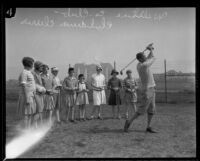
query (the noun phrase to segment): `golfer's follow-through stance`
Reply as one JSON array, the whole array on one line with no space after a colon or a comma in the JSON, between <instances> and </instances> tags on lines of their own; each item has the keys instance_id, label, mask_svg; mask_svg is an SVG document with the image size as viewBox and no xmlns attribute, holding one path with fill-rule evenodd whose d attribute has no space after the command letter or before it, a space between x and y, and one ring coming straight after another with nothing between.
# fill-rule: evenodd
<instances>
[{"instance_id":1,"label":"golfer's follow-through stance","mask_svg":"<svg viewBox=\"0 0 200 161\"><path fill-rule=\"evenodd\" d=\"M142 97L141 101L141 105L139 106L138 107L136 111L130 120L126 120L124 127L124 131L127 132L128 132L128 128L129 128L131 124L137 117L146 112L148 113L148 119L147 117L148 122L147 123L147 127L146 131L149 132L153 133L157 132L155 131L150 127L151 121L155 113L155 83L153 75L151 72L150 68L153 63L154 63L155 59L154 55L153 54L153 49L155 49L151 46L150 45L147 49L150 51L149 55L146 57L144 54L144 52L141 52L136 55L136 58L139 62L137 66L137 70L141 81L141 87L140 85Z\"/></svg>"}]
</instances>

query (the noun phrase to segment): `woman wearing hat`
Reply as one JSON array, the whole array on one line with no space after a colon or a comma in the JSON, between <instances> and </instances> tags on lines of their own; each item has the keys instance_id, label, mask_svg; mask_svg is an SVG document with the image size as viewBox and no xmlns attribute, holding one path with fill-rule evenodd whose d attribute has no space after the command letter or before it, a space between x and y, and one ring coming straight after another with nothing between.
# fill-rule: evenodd
<instances>
[{"instance_id":1,"label":"woman wearing hat","mask_svg":"<svg viewBox=\"0 0 200 161\"><path fill-rule=\"evenodd\" d=\"M108 84L108 89L110 89L110 94L108 104L112 106L113 118L114 120L115 116L115 107L116 105L118 109L118 113L117 118L119 119L121 118L120 111L121 99L120 94L120 90L122 87L122 86L121 82L119 78L117 78L118 73L119 74L114 68L111 73L112 77L113 78L109 79Z\"/></svg>"},{"instance_id":2,"label":"woman wearing hat","mask_svg":"<svg viewBox=\"0 0 200 161\"><path fill-rule=\"evenodd\" d=\"M44 106L43 97L46 92L46 90L43 85L41 77L41 73L43 69L43 63L39 61L36 61L34 64L34 70L32 74L33 74L36 85L36 92L35 96L36 104L36 109L35 122L37 127L37 118L39 117L41 123L43 123L43 112Z\"/></svg>"},{"instance_id":3,"label":"woman wearing hat","mask_svg":"<svg viewBox=\"0 0 200 161\"><path fill-rule=\"evenodd\" d=\"M102 67L99 65L97 65L96 68L96 73L92 75L92 80L91 84L93 91L93 101L94 107L92 112L91 119L95 118L94 117L95 112L98 107L98 119L104 119L101 116L101 106L102 104L106 104L106 98L105 91L104 89L106 85L105 84L105 76L101 73L102 71Z\"/></svg>"}]
</instances>

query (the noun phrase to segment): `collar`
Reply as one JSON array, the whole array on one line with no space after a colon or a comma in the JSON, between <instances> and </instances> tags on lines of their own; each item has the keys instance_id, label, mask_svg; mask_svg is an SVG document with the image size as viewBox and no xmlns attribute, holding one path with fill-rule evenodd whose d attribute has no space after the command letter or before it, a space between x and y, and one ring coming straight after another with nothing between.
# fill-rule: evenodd
<instances>
[{"instance_id":1,"label":"collar","mask_svg":"<svg viewBox=\"0 0 200 161\"><path fill-rule=\"evenodd\" d=\"M74 77L68 77L70 76L66 77L66 79L71 80L76 80L76 78Z\"/></svg>"}]
</instances>

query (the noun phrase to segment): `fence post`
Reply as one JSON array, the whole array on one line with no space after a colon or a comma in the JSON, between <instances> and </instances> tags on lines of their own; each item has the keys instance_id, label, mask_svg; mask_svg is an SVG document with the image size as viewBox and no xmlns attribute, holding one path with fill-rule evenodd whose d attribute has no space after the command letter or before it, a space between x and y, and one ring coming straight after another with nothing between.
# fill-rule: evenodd
<instances>
[{"instance_id":1,"label":"fence post","mask_svg":"<svg viewBox=\"0 0 200 161\"><path fill-rule=\"evenodd\" d=\"M114 60L114 68L116 71L116 62Z\"/></svg>"},{"instance_id":2,"label":"fence post","mask_svg":"<svg viewBox=\"0 0 200 161\"><path fill-rule=\"evenodd\" d=\"M164 70L165 78L164 77L165 80L165 101L167 104L167 77L166 64L166 58L164 61L164 68L165 72Z\"/></svg>"}]
</instances>

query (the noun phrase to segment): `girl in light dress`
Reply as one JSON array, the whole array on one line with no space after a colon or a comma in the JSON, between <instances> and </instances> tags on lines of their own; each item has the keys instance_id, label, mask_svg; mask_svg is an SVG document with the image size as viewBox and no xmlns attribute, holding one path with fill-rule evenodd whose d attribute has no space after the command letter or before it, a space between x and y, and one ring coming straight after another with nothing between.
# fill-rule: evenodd
<instances>
[{"instance_id":1,"label":"girl in light dress","mask_svg":"<svg viewBox=\"0 0 200 161\"><path fill-rule=\"evenodd\" d=\"M46 91L46 93L44 95L44 113L46 118L51 125L52 122L52 118L53 112L55 105L53 97L53 80L51 76L50 76L48 72L49 68L48 65L44 64L43 65L43 71L41 75L43 86L45 87Z\"/></svg>"},{"instance_id":2,"label":"girl in light dress","mask_svg":"<svg viewBox=\"0 0 200 161\"><path fill-rule=\"evenodd\" d=\"M34 77L31 72L34 63L34 59L29 57L25 57L22 59L22 63L24 67L24 69L21 73L18 80L19 80L19 84L20 88L18 104L17 112L20 117L24 117L25 127L26 128L30 128L32 122L33 116L36 112L36 106L35 97L36 87Z\"/></svg>"},{"instance_id":3,"label":"girl in light dress","mask_svg":"<svg viewBox=\"0 0 200 161\"><path fill-rule=\"evenodd\" d=\"M86 109L85 105L89 104L88 97L87 91L88 93L89 91L87 87L86 82L84 81L85 79L83 74L80 74L78 77L79 83L78 81L78 85L77 96L76 105L79 105L79 117L80 121L85 121L86 119L85 117Z\"/></svg>"}]
</instances>

